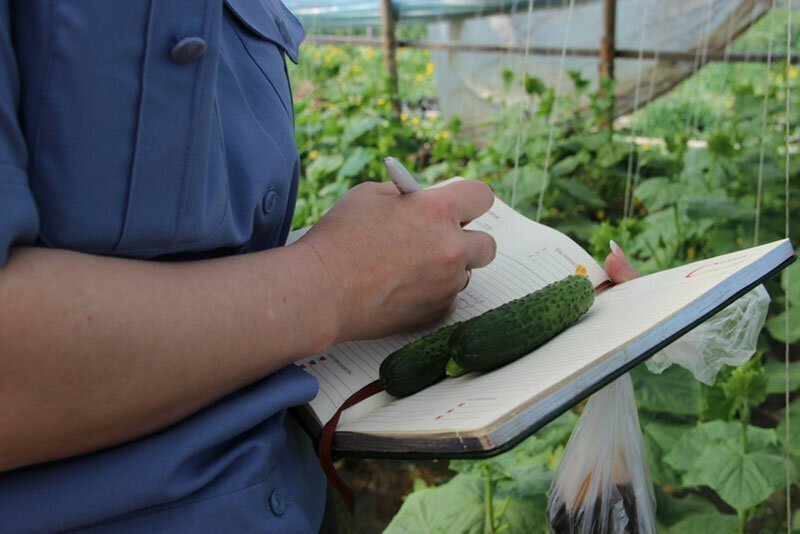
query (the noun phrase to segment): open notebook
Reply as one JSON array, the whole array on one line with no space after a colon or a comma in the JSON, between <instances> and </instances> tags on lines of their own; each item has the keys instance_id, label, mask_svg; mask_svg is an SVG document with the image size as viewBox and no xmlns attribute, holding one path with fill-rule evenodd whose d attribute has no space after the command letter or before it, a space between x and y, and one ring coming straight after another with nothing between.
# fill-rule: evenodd
<instances>
[{"instance_id":1,"label":"open notebook","mask_svg":"<svg viewBox=\"0 0 800 534\"><path fill-rule=\"evenodd\" d=\"M332 444L337 455L371 457L487 457L510 448L554 418L687 331L742 294L793 261L794 252L788 239L657 273L599 291L594 305L582 319L533 353L487 374L471 373L457 379L446 379L407 398L396 398L381 392L343 411ZM597 288L610 285L605 272L589 254L564 234L526 218L497 199L491 210L466 227L490 232L497 242L497 258L486 268L474 270L469 286L458 296L458 310L445 324L467 319L572 274L581 263ZM327 351L295 362L319 380L320 390L315 399L296 413L313 434L318 432L350 395L377 378L381 361L390 353L431 330L376 340L348 342L337 345ZM301 230L290 236L290 241L300 238Z\"/></svg>"}]
</instances>

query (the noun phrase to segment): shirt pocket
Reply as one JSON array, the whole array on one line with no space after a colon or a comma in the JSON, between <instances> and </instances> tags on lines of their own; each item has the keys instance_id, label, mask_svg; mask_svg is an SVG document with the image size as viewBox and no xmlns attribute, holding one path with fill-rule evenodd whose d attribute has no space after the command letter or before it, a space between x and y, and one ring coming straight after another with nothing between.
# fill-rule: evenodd
<instances>
[{"instance_id":1,"label":"shirt pocket","mask_svg":"<svg viewBox=\"0 0 800 534\"><path fill-rule=\"evenodd\" d=\"M296 64L299 60L299 47L306 35L302 25L280 1L262 0L225 0L226 5L244 31L238 31L240 39L249 56L256 64L281 102L291 123L294 125L293 104L288 74L283 54Z\"/></svg>"}]
</instances>

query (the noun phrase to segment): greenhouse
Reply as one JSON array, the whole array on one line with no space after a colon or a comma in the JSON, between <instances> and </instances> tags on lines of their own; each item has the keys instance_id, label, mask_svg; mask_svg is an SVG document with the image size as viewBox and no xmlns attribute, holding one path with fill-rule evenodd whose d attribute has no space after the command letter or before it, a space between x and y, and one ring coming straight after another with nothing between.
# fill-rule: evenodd
<instances>
[{"instance_id":1,"label":"greenhouse","mask_svg":"<svg viewBox=\"0 0 800 534\"><path fill-rule=\"evenodd\" d=\"M800 0L194 0L108 1L0 0L0 532L516 534L800 534L800 156Z\"/></svg>"}]
</instances>

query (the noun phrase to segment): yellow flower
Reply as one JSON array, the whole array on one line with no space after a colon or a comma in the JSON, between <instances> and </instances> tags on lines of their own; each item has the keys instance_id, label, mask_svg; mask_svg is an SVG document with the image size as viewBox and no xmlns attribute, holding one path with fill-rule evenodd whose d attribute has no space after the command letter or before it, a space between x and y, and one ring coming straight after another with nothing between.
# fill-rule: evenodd
<instances>
[{"instance_id":1,"label":"yellow flower","mask_svg":"<svg viewBox=\"0 0 800 534\"><path fill-rule=\"evenodd\" d=\"M359 96L354 99L354 102L356 106L360 106L362 103L363 102L362 97Z\"/></svg>"},{"instance_id":2,"label":"yellow flower","mask_svg":"<svg viewBox=\"0 0 800 534\"><path fill-rule=\"evenodd\" d=\"M434 73L434 68L433 64L429 62L430 63L427 63L425 70L426 74L431 75Z\"/></svg>"},{"instance_id":3,"label":"yellow flower","mask_svg":"<svg viewBox=\"0 0 800 534\"><path fill-rule=\"evenodd\" d=\"M449 130L446 130L441 133L443 139L446 139L450 137L450 133Z\"/></svg>"},{"instance_id":4,"label":"yellow flower","mask_svg":"<svg viewBox=\"0 0 800 534\"><path fill-rule=\"evenodd\" d=\"M309 159L314 160L318 157L318 151L316 150L311 150L308 154Z\"/></svg>"},{"instance_id":5,"label":"yellow flower","mask_svg":"<svg viewBox=\"0 0 800 534\"><path fill-rule=\"evenodd\" d=\"M324 60L322 61L327 64L331 63L332 59L332 57L330 56L325 56Z\"/></svg>"},{"instance_id":6,"label":"yellow flower","mask_svg":"<svg viewBox=\"0 0 800 534\"><path fill-rule=\"evenodd\" d=\"M423 74L417 73L414 77L417 82L421 82L425 80L425 78Z\"/></svg>"},{"instance_id":7,"label":"yellow flower","mask_svg":"<svg viewBox=\"0 0 800 534\"><path fill-rule=\"evenodd\" d=\"M377 104L380 106L384 106L386 104L386 100L383 98L378 98L377 100Z\"/></svg>"},{"instance_id":8,"label":"yellow flower","mask_svg":"<svg viewBox=\"0 0 800 534\"><path fill-rule=\"evenodd\" d=\"M793 66L789 66L789 73L788 71L789 78L794 79L800 77L800 70L799 70Z\"/></svg>"},{"instance_id":9,"label":"yellow flower","mask_svg":"<svg viewBox=\"0 0 800 534\"><path fill-rule=\"evenodd\" d=\"M644 143L642 146L642 150L645 151L649 151L650 147L651 146L647 143Z\"/></svg>"},{"instance_id":10,"label":"yellow flower","mask_svg":"<svg viewBox=\"0 0 800 534\"><path fill-rule=\"evenodd\" d=\"M405 113L401 113L400 118L401 121L404 122L408 119L408 115Z\"/></svg>"},{"instance_id":11,"label":"yellow flower","mask_svg":"<svg viewBox=\"0 0 800 534\"><path fill-rule=\"evenodd\" d=\"M436 134L435 136L435 140L438 141L440 141L442 138L441 134Z\"/></svg>"},{"instance_id":12,"label":"yellow flower","mask_svg":"<svg viewBox=\"0 0 800 534\"><path fill-rule=\"evenodd\" d=\"M419 117L413 117L411 121L413 125L419 125L421 121Z\"/></svg>"},{"instance_id":13,"label":"yellow flower","mask_svg":"<svg viewBox=\"0 0 800 534\"><path fill-rule=\"evenodd\" d=\"M351 67L351 72L354 74L358 74L362 72L362 68L361 66L356 64Z\"/></svg>"},{"instance_id":14,"label":"yellow flower","mask_svg":"<svg viewBox=\"0 0 800 534\"><path fill-rule=\"evenodd\" d=\"M320 52L316 52L315 54L314 52L313 58L316 60L318 60L322 58L322 54Z\"/></svg>"},{"instance_id":15,"label":"yellow flower","mask_svg":"<svg viewBox=\"0 0 800 534\"><path fill-rule=\"evenodd\" d=\"M371 59L372 58L375 56L375 50L373 47L369 47L368 49L367 47L366 53L367 57Z\"/></svg>"}]
</instances>

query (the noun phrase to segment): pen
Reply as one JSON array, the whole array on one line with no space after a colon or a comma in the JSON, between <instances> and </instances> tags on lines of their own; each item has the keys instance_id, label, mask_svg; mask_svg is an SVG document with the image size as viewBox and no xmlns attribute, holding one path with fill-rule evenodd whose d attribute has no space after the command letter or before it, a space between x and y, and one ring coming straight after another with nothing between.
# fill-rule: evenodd
<instances>
[{"instance_id":1,"label":"pen","mask_svg":"<svg viewBox=\"0 0 800 534\"><path fill-rule=\"evenodd\" d=\"M389 177L401 194L409 194L421 190L421 188L411 173L396 159L392 157L385 157L384 162Z\"/></svg>"}]
</instances>

